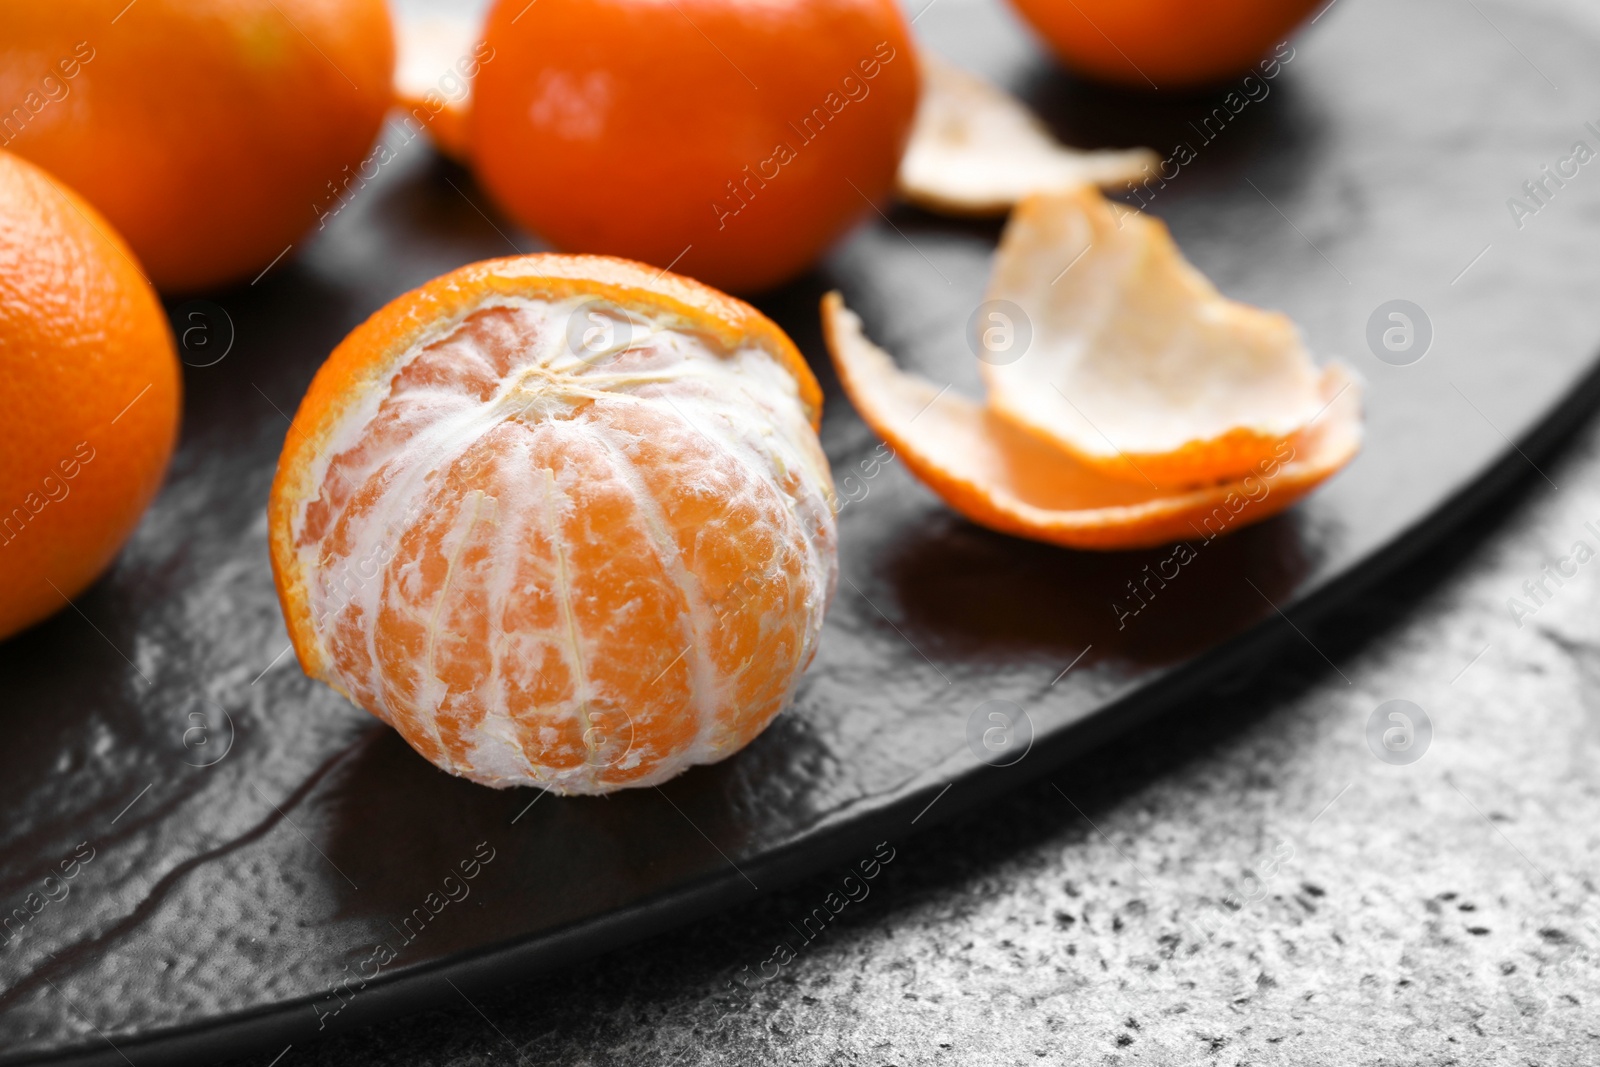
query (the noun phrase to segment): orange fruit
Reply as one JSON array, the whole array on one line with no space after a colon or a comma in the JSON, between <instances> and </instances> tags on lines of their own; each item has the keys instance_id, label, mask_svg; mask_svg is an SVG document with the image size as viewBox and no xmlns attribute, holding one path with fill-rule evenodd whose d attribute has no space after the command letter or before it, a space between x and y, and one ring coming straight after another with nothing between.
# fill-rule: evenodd
<instances>
[{"instance_id":1,"label":"orange fruit","mask_svg":"<svg viewBox=\"0 0 1600 1067\"><path fill-rule=\"evenodd\" d=\"M1209 0L1204 4L1187 0L1012 0L1014 5L1067 67L1090 78L1141 89L1164 89L1200 86L1247 72L1252 64L1266 56L1316 7L1321 0Z\"/></svg>"},{"instance_id":2,"label":"orange fruit","mask_svg":"<svg viewBox=\"0 0 1600 1067\"><path fill-rule=\"evenodd\" d=\"M206 4L183 0L53 0L0 6L0 103L12 109L0 118L0 144L44 167L96 205L128 240L153 281L163 290L190 290L253 278L373 174L378 161L364 157L392 99L393 34L384 0L227 0Z\"/></svg>"},{"instance_id":3,"label":"orange fruit","mask_svg":"<svg viewBox=\"0 0 1600 1067\"><path fill-rule=\"evenodd\" d=\"M489 14L483 37L495 58L482 66L475 83L470 125L476 173L501 207L520 223L565 250L616 254L663 265L733 291L760 291L796 276L891 190L914 115L918 89L917 62L905 22L894 0L676 0L666 3L613 0L499 0Z\"/></svg>"},{"instance_id":4,"label":"orange fruit","mask_svg":"<svg viewBox=\"0 0 1600 1067\"><path fill-rule=\"evenodd\" d=\"M0 637L9 636L64 607L105 569L132 531L161 483L177 435L181 383L174 343L163 310L125 245L97 211L41 170L9 153L0 152L0 382L0 617Z\"/></svg>"},{"instance_id":5,"label":"orange fruit","mask_svg":"<svg viewBox=\"0 0 1600 1067\"><path fill-rule=\"evenodd\" d=\"M1242 478L1188 490L1168 489L1111 475L1015 425L993 411L895 367L890 357L863 336L860 320L844 306L838 293L829 293L823 303L824 330L840 380L862 418L892 448L914 474L956 511L978 524L1005 533L1080 549L1115 550L1156 546L1175 541L1205 541L1271 517L1299 500L1352 459L1360 444L1359 392L1339 370L1328 381L1327 412L1281 443Z\"/></svg>"},{"instance_id":6,"label":"orange fruit","mask_svg":"<svg viewBox=\"0 0 1600 1067\"><path fill-rule=\"evenodd\" d=\"M786 704L814 651L836 574L832 479L815 434L821 392L792 342L759 311L696 282L612 257L545 254L486 261L455 270L392 302L347 336L317 373L287 436L268 510L273 567L288 628L303 668L394 727L424 756L451 773L494 786L533 784L563 793L593 793L660 782L691 765L722 759L753 739Z\"/></svg>"}]
</instances>

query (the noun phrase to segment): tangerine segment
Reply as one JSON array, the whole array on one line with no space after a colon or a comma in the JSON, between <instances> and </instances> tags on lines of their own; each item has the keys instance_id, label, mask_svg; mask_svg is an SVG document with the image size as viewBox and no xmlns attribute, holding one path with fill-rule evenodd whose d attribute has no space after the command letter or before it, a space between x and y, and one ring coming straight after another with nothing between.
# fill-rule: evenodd
<instances>
[{"instance_id":1,"label":"tangerine segment","mask_svg":"<svg viewBox=\"0 0 1600 1067\"><path fill-rule=\"evenodd\" d=\"M396 300L347 337L318 373L286 442L273 492L270 520L274 569L294 645L304 668L397 729L419 752L447 771L493 786L532 784L569 794L656 784L697 763L715 762L750 742L786 704L812 656L837 575L831 477L816 437L817 386L785 335L755 310L694 282L607 257L544 255L491 261L462 268Z\"/></svg>"},{"instance_id":2,"label":"tangerine segment","mask_svg":"<svg viewBox=\"0 0 1600 1067\"><path fill-rule=\"evenodd\" d=\"M1030 193L1074 188L1086 184L1108 186L1144 178L1160 158L1150 149L1083 151L1059 145L1047 128L1019 101L987 81L923 49L921 94L909 144L899 166L898 189L907 201L932 211L963 216L1002 215Z\"/></svg>"},{"instance_id":3,"label":"tangerine segment","mask_svg":"<svg viewBox=\"0 0 1600 1067\"><path fill-rule=\"evenodd\" d=\"M1355 457L1361 441L1360 389L1353 379L1337 368L1324 379L1326 410L1249 474L1232 482L1187 491L1169 490L1113 476L964 398L898 369L889 356L863 335L860 319L832 292L823 298L822 315L826 340L843 387L868 425L896 450L916 476L958 512L980 525L1010 534L1080 549L1114 550L1148 547L1180 540L1205 539L1261 521L1290 506Z\"/></svg>"},{"instance_id":4,"label":"tangerine segment","mask_svg":"<svg viewBox=\"0 0 1600 1067\"><path fill-rule=\"evenodd\" d=\"M1290 318L1227 299L1181 255L1164 222L1109 202L1091 187L1029 198L1017 208L1001 237L987 296L1019 307L1031 331L1031 346L1012 362L986 361L982 369L994 411L1109 475L1181 489L1236 479L1251 472L1323 407L1335 371L1318 372Z\"/></svg>"}]
</instances>

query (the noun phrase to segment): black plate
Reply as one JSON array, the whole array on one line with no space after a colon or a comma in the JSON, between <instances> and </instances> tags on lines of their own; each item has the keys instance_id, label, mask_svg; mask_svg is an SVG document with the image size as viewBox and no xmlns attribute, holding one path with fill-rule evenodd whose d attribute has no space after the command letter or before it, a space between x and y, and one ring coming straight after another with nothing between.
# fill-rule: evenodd
<instances>
[{"instance_id":1,"label":"black plate","mask_svg":"<svg viewBox=\"0 0 1600 1067\"><path fill-rule=\"evenodd\" d=\"M816 297L838 285L902 362L968 391L977 383L962 327L980 295L997 226L955 224L901 209L857 232L817 274L760 302L795 335L830 390L824 442L852 502L840 514L843 577L818 656L791 711L739 756L655 788L591 800L486 790L437 772L384 727L301 675L288 649L266 562L264 502L288 418L318 363L351 326L396 294L462 262L508 252L511 240L467 175L410 146L319 235L253 285L173 310L195 363L225 359L187 372L185 435L167 487L109 577L52 620L0 647L8 742L1 749L0 912L20 908L0 947L0 1061L113 1062L236 1055L455 995L446 983L484 982L604 949L739 900L824 864L849 859L1049 768L1225 674L1254 668L1311 616L1416 555L1512 480L1537 477L1538 446L1586 412L1598 388L1591 361L1600 337L1600 163L1582 168L1518 226L1506 202L1583 140L1599 148L1600 50L1578 30L1501 4L1343 2L1302 38L1268 95L1200 131L1224 95L1129 98L1076 86L1048 65L1004 11L945 2L917 23L930 43L1018 89L1066 134L1086 143L1190 144L1197 154L1153 201L1191 257L1230 294L1290 312L1322 358L1344 357L1369 379L1368 447L1350 470L1292 514L1208 545L1120 629L1114 604L1168 552L1082 555L991 534L954 517L895 463L863 477L876 443L835 388L818 336ZM1432 323L1431 350L1409 367L1380 363L1365 336L1375 308L1395 298L1415 302ZM984 767L966 740L988 700L1025 707L1035 734L1031 753L1006 770ZM375 947L386 941L397 954L373 976ZM65 883L46 876L90 850ZM478 853L471 881L445 882Z\"/></svg>"}]
</instances>

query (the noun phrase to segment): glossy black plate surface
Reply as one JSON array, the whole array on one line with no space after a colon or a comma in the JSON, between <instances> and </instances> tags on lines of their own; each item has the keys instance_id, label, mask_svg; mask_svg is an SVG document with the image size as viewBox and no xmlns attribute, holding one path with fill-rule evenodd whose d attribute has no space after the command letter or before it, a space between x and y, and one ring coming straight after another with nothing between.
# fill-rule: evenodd
<instances>
[{"instance_id":1,"label":"glossy black plate surface","mask_svg":"<svg viewBox=\"0 0 1600 1067\"><path fill-rule=\"evenodd\" d=\"M1588 412L1597 390L1592 360L1600 343L1600 168L1583 166L1519 224L1506 203L1600 131L1600 48L1575 28L1497 3L1343 1L1302 36L1267 93L1205 126L1225 95L1127 97L1078 86L1055 71L1002 9L947 0L916 23L926 42L1014 88L1077 143L1189 145L1195 155L1152 201L1191 258L1229 294L1291 313L1321 358L1344 358L1368 380L1368 446L1350 470L1291 514L1206 545L1134 615L1127 585L1172 552L1081 555L991 534L954 517L896 463L873 464L877 444L838 392L819 340L816 298L841 287L875 339L924 375L976 394L977 374L962 331L980 296L998 226L954 223L901 208L857 231L815 275L759 301L801 344L830 392L823 439L849 503L839 515L843 576L820 652L793 708L738 757L652 789L587 800L483 789L438 773L384 727L300 673L288 646L266 562L264 501L288 420L317 365L349 328L396 294L461 263L536 245L495 216L467 174L410 145L313 240L250 286L172 308L178 328L208 327L190 340L187 374L185 435L167 487L111 575L52 620L0 647L6 742L0 751L0 913L14 916L0 944L0 1062L151 1063L274 1048L454 994L449 989L602 950L743 898L827 863L851 860L1071 757L1198 685L1260 665L1280 642L1303 640L1278 612L1303 620L1422 550L1512 480L1537 477L1538 446ZM1405 367L1379 361L1367 341L1369 318L1397 298L1421 307L1433 334L1425 357ZM1035 735L1028 755L1005 770L983 766L967 738L994 700L1025 708ZM45 879L76 858L70 882Z\"/></svg>"}]
</instances>

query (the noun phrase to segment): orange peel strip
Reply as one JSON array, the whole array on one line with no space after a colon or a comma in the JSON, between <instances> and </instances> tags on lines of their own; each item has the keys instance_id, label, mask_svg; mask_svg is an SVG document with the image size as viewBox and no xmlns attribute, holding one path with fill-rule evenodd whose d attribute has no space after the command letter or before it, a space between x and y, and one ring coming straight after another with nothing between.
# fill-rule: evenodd
<instances>
[{"instance_id":1,"label":"orange peel strip","mask_svg":"<svg viewBox=\"0 0 1600 1067\"><path fill-rule=\"evenodd\" d=\"M1324 410L1247 475L1235 481L1192 490L1161 490L1147 483L1116 477L1017 427L980 405L897 368L890 356L866 338L859 319L835 291L822 298L824 334L841 383L861 416L899 455L913 473L956 511L978 524L997 531L1074 548L1104 550L1130 549L1215 536L1266 519L1293 504L1355 457L1361 442L1360 386L1349 373L1335 366L1322 379Z\"/></svg>"},{"instance_id":2,"label":"orange peel strip","mask_svg":"<svg viewBox=\"0 0 1600 1067\"><path fill-rule=\"evenodd\" d=\"M923 86L912 135L899 169L898 186L904 200L931 211L960 216L1002 215L1029 194L1091 184L1108 186L1144 179L1160 159L1151 149L1079 150L1063 146L1021 102L981 78L925 50L921 54Z\"/></svg>"},{"instance_id":3,"label":"orange peel strip","mask_svg":"<svg viewBox=\"0 0 1600 1067\"><path fill-rule=\"evenodd\" d=\"M1107 200L1087 186L1071 192L1030 197L1013 214L999 244L987 296L1019 307L1031 331L1031 342L1022 356L1009 362L989 361L981 368L995 413L1111 475L1176 488L1213 484L1244 476L1312 418L1327 401L1329 383L1349 372L1316 368L1296 326L1287 316L1230 300L1182 256L1164 222Z\"/></svg>"}]
</instances>

